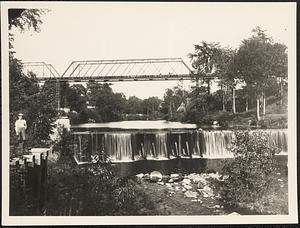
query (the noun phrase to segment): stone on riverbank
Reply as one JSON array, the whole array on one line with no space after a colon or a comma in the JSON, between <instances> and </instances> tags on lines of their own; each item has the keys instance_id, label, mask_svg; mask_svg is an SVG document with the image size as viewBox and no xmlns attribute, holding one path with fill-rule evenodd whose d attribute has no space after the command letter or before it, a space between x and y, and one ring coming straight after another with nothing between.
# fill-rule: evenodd
<instances>
[{"instance_id":1,"label":"stone on riverbank","mask_svg":"<svg viewBox=\"0 0 300 228\"><path fill-rule=\"evenodd\" d=\"M150 173L150 181L153 182L157 182L162 180L162 174L158 171L154 171Z\"/></svg>"}]
</instances>

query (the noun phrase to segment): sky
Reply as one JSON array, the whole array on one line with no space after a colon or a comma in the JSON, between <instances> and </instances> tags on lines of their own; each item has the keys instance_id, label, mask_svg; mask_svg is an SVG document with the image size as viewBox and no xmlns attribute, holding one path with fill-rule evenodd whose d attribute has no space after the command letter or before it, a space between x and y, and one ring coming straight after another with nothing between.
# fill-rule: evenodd
<instances>
[{"instance_id":1,"label":"sky","mask_svg":"<svg viewBox=\"0 0 300 228\"><path fill-rule=\"evenodd\" d=\"M202 41L219 42L221 46L226 47L238 48L242 40L251 36L251 30L257 26L267 30L267 34L273 37L274 41L285 43L289 48L289 37L293 29L290 14L293 5L285 3L155 3L120 3L114 2L82 3L57 3L45 3L43 7L52 10L41 17L43 22L40 34L29 30L23 33L13 30L15 37L14 46L16 53L16 57L25 62L32 61L43 61L52 64L61 75L72 61L77 60L121 59L140 58L178 57L190 64L187 54L193 52L193 45L198 44ZM154 96L162 98L166 88L171 88L178 84L177 80L172 82L122 82L116 83L112 86L115 92L123 92L127 97L133 95L143 98ZM184 85L188 88L192 83L186 81ZM213 84L213 90L218 88Z\"/></svg>"}]
</instances>

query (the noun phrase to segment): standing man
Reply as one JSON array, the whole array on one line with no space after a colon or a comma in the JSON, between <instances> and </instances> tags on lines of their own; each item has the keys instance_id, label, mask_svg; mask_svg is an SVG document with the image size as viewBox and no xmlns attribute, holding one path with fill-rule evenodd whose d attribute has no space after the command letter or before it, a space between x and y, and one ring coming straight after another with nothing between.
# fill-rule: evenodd
<instances>
[{"instance_id":1,"label":"standing man","mask_svg":"<svg viewBox=\"0 0 300 228\"><path fill-rule=\"evenodd\" d=\"M23 119L23 115L21 112L18 116L18 120L15 123L15 128L16 134L18 137L19 143L22 142L26 143L26 135L25 131L27 127L27 125L26 120Z\"/></svg>"}]
</instances>

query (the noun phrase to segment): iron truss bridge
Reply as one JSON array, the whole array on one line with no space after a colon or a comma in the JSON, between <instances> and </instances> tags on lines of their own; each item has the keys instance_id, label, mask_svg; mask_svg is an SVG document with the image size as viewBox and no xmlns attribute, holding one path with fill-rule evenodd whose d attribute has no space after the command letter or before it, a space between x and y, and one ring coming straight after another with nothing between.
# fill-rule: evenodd
<instances>
[{"instance_id":1,"label":"iron truss bridge","mask_svg":"<svg viewBox=\"0 0 300 228\"><path fill-rule=\"evenodd\" d=\"M81 61L73 61L62 75L61 80L70 81L100 81L104 82L117 81L143 81L154 80L158 81L165 80L178 80L191 79L192 72L181 58L158 58L156 59L134 59L112 60Z\"/></svg>"},{"instance_id":2,"label":"iron truss bridge","mask_svg":"<svg viewBox=\"0 0 300 228\"><path fill-rule=\"evenodd\" d=\"M22 62L23 66L23 71L26 75L30 75L28 74L33 73L36 77L38 81L54 80L61 78L60 74L57 71L52 65L44 62Z\"/></svg>"},{"instance_id":3,"label":"iron truss bridge","mask_svg":"<svg viewBox=\"0 0 300 228\"><path fill-rule=\"evenodd\" d=\"M74 61L70 64L62 75L59 74L52 65L44 62L27 62L23 63L25 70L33 72L36 76L37 80L41 82L46 81L55 81L78 82L90 82L94 81L103 82L132 81L154 81L177 80L189 80L196 79L196 75L181 58L153 58L149 59L133 59L111 60L78 61ZM206 76L204 77L213 79L215 77Z\"/></svg>"}]
</instances>

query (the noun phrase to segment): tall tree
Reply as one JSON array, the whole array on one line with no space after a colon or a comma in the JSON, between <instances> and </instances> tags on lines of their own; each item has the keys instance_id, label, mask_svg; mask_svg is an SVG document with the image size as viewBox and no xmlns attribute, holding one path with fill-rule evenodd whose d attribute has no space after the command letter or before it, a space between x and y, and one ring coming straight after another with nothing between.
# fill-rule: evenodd
<instances>
[{"instance_id":1,"label":"tall tree","mask_svg":"<svg viewBox=\"0 0 300 228\"><path fill-rule=\"evenodd\" d=\"M86 108L87 104L87 92L83 85L79 85L73 85L67 88L65 95L67 105L70 109L75 111L78 112L82 109Z\"/></svg>"},{"instance_id":2,"label":"tall tree","mask_svg":"<svg viewBox=\"0 0 300 228\"><path fill-rule=\"evenodd\" d=\"M150 97L148 98L143 100L144 114L147 114L147 116L152 115L158 112L159 111L159 107L162 102L162 100L157 97Z\"/></svg>"},{"instance_id":3,"label":"tall tree","mask_svg":"<svg viewBox=\"0 0 300 228\"><path fill-rule=\"evenodd\" d=\"M207 91L209 95L210 93L210 86L211 76L213 76L217 62L218 57L220 54L220 48L219 43L211 43L203 41L202 41L200 45L194 45L194 49L195 49L194 53L189 53L188 56L191 60L192 62L192 66L196 71L196 80L202 79L207 85Z\"/></svg>"},{"instance_id":4,"label":"tall tree","mask_svg":"<svg viewBox=\"0 0 300 228\"><path fill-rule=\"evenodd\" d=\"M235 98L236 100L235 92L236 86L238 82L235 74L232 69L233 67L234 61L234 57L236 53L236 51L229 48L220 48L218 53L220 54L216 56L216 67L215 75L220 79L219 81L219 85L224 92L223 91L222 107L223 111L226 111L225 106L226 95L225 92L229 89L232 93L232 112L235 113L236 111Z\"/></svg>"},{"instance_id":5,"label":"tall tree","mask_svg":"<svg viewBox=\"0 0 300 228\"><path fill-rule=\"evenodd\" d=\"M9 29L12 29L12 27L16 27L18 29L23 32L27 29L34 29L35 33L40 31L40 26L42 25L43 21L41 20L41 16L50 10L46 9L28 9L16 8L14 9L9 9L8 11L8 15Z\"/></svg>"},{"instance_id":6,"label":"tall tree","mask_svg":"<svg viewBox=\"0 0 300 228\"><path fill-rule=\"evenodd\" d=\"M24 32L27 30L33 29L36 32L40 32L42 23L41 16L50 11L51 10L45 9L28 9L17 8L13 9L8 9L8 20L9 24L8 26L10 31L14 28L18 29L20 32ZM14 52L13 47L14 35L12 32L9 32L9 52L11 56Z\"/></svg>"},{"instance_id":7,"label":"tall tree","mask_svg":"<svg viewBox=\"0 0 300 228\"><path fill-rule=\"evenodd\" d=\"M173 119L174 115L175 115L176 111L182 102L187 99L184 98L186 95L184 91L181 91L180 87L175 87L172 89L167 89L164 95L163 101L160 106L160 109L162 113L167 114L167 119Z\"/></svg>"},{"instance_id":8,"label":"tall tree","mask_svg":"<svg viewBox=\"0 0 300 228\"><path fill-rule=\"evenodd\" d=\"M114 93L110 86L110 84L104 83L105 84L95 83L88 83L87 90L89 92L87 92L90 104L95 105L97 111L100 115L103 122L115 121L120 120L122 119L122 115L125 110L126 106L126 99L123 93Z\"/></svg>"},{"instance_id":9,"label":"tall tree","mask_svg":"<svg viewBox=\"0 0 300 228\"><path fill-rule=\"evenodd\" d=\"M53 119L56 113L53 108L50 100L52 92L47 83L45 84L43 88L39 88L35 75L31 71L28 75L24 75L22 63L14 57L13 44L12 46L13 39L13 35L11 32L12 27L15 27L22 32L33 27L34 31L40 31L40 26L42 22L40 18L44 11L36 9L9 9L9 28L10 32L9 37L9 70L10 110L10 129L11 143L14 143L15 136L13 126L15 120L18 112L23 112L26 119L27 119L29 144L41 146L45 141L49 139L49 135L52 131L52 125Z\"/></svg>"},{"instance_id":10,"label":"tall tree","mask_svg":"<svg viewBox=\"0 0 300 228\"><path fill-rule=\"evenodd\" d=\"M143 100L135 96L130 96L127 101L126 109L127 113L134 114L141 114L143 111Z\"/></svg>"},{"instance_id":11,"label":"tall tree","mask_svg":"<svg viewBox=\"0 0 300 228\"><path fill-rule=\"evenodd\" d=\"M264 30L258 27L253 30L254 35L248 39L243 40L242 44L239 49L234 60L236 74L245 82L247 86L253 88L255 92L256 96L257 104L257 119L260 120L261 116L261 111L260 107L262 102L263 110L262 114L265 115L265 92L268 87L272 85L271 81L277 80L277 78L287 78L287 58L286 47L284 44L274 43L271 38L267 37Z\"/></svg>"}]
</instances>

